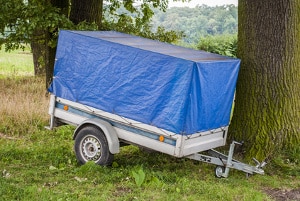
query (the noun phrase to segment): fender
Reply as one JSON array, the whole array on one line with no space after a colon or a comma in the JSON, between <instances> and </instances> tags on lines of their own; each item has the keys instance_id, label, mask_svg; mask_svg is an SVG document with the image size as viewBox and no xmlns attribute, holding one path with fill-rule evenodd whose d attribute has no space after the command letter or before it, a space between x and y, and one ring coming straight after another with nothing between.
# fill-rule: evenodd
<instances>
[{"instance_id":1,"label":"fender","mask_svg":"<svg viewBox=\"0 0 300 201\"><path fill-rule=\"evenodd\" d=\"M117 133L110 123L107 122L100 119L92 118L94 119L88 119L84 121L78 126L77 127L74 132L73 139L74 140L80 129L85 126L90 124L95 126L102 130L107 140L110 152L113 154L119 153L120 149L120 145Z\"/></svg>"}]
</instances>

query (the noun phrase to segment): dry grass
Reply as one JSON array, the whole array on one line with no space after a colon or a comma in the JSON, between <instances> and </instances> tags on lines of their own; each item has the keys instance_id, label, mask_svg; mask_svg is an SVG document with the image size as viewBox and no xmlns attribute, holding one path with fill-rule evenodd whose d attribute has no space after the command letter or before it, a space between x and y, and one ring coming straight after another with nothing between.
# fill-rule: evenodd
<instances>
[{"instance_id":1,"label":"dry grass","mask_svg":"<svg viewBox=\"0 0 300 201\"><path fill-rule=\"evenodd\" d=\"M8 77L0 78L0 89L1 93L0 100L0 123L1 121L0 129L0 133L10 136L20 136L24 135L29 134L38 128L44 125L49 118L47 114L48 106L48 99L45 95L46 91L43 78L37 77L24 77L20 78L14 77L12 78Z\"/></svg>"}]
</instances>

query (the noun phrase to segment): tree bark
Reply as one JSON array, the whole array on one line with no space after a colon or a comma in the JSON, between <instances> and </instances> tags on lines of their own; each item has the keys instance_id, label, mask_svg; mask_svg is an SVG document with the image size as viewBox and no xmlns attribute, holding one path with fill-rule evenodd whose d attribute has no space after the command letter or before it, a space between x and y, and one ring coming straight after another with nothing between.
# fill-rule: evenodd
<instances>
[{"instance_id":1,"label":"tree bark","mask_svg":"<svg viewBox=\"0 0 300 201\"><path fill-rule=\"evenodd\" d=\"M54 68L56 49L55 47L51 47L47 44L53 37L54 32L53 34L47 30L35 30L35 32L32 38L31 47L33 55L34 71L35 75L46 75L46 87L47 89L52 80ZM44 2L46 6L51 5L53 6L61 9L60 12L61 14L68 15L69 9L69 0L47 0ZM29 3L31 3L30 0Z\"/></svg>"},{"instance_id":2,"label":"tree bark","mask_svg":"<svg viewBox=\"0 0 300 201\"><path fill-rule=\"evenodd\" d=\"M274 1L270 0L263 1L259 0L239 0L238 22L238 57L242 60L236 92L236 98L234 114L229 131L229 135L236 140L244 140L246 143L247 156L255 156L260 159L264 159L271 156L281 149L291 149L296 146L300 146L300 36L300 1L288 0L278 0Z\"/></svg>"},{"instance_id":3,"label":"tree bark","mask_svg":"<svg viewBox=\"0 0 300 201\"><path fill-rule=\"evenodd\" d=\"M45 56L45 65L46 83L46 88L48 88L49 87L51 83L53 78L54 68L56 52L56 47L51 47L47 45L48 43L48 39L49 41L51 37L53 37L51 32L48 31L46 34L46 39Z\"/></svg>"},{"instance_id":4,"label":"tree bark","mask_svg":"<svg viewBox=\"0 0 300 201\"><path fill-rule=\"evenodd\" d=\"M44 42L45 38L45 31L39 30L35 30L34 34L31 40L31 48L33 55L34 71L34 75L36 76L45 74L45 57L44 59L45 51L45 46Z\"/></svg>"},{"instance_id":5,"label":"tree bark","mask_svg":"<svg viewBox=\"0 0 300 201\"><path fill-rule=\"evenodd\" d=\"M78 24L81 22L85 21L89 23L96 23L99 29L100 27L101 29L102 16L103 4L103 0L88 0L84 1L80 0L72 0L71 6L70 19L74 24Z\"/></svg>"},{"instance_id":6,"label":"tree bark","mask_svg":"<svg viewBox=\"0 0 300 201\"><path fill-rule=\"evenodd\" d=\"M36 76L45 75L46 77L46 86L44 87L48 88L52 80L54 68L56 49L57 48L48 46L48 43L51 37L54 37L51 35L53 34L48 31L36 30L35 33L34 37L32 38L31 47L33 55L34 71L34 75Z\"/></svg>"}]
</instances>

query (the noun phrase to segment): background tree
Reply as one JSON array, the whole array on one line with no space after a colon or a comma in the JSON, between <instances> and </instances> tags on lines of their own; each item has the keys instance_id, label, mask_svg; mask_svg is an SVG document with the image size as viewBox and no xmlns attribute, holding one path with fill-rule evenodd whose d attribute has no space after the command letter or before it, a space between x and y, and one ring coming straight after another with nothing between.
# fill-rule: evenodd
<instances>
[{"instance_id":1,"label":"background tree","mask_svg":"<svg viewBox=\"0 0 300 201\"><path fill-rule=\"evenodd\" d=\"M78 29L91 30L108 29L120 30L127 33L133 33L137 35L147 36L169 42L176 40L181 36L173 31L168 32L161 28L155 33L151 33L150 20L153 15L152 8L166 9L168 0L149 0L141 3L139 7L136 6L134 1L122 0L111 0L107 1L101 0L90 0L86 1L72 0L9 0L11 1L0 0L1 7L0 8L0 33L4 36L8 29L11 33L0 40L0 45L5 44L6 50L11 50L19 48L25 43L31 44L34 57L35 73L37 75L46 73L46 88L50 82L53 72L55 49L57 38L59 28L70 29ZM111 15L107 16L111 19L112 15L117 22L107 20L103 23L102 17L104 13L104 9L110 11L107 13L112 14L121 7L125 9L126 13ZM107 23L111 21L113 25ZM106 1L106 7L103 6Z\"/></svg>"},{"instance_id":2,"label":"background tree","mask_svg":"<svg viewBox=\"0 0 300 201\"><path fill-rule=\"evenodd\" d=\"M227 5L211 7L205 5L201 5L194 8L184 7L173 7L164 12L158 10L154 10L155 14L152 21L153 27L162 26L167 30L174 30L183 31L186 37L183 38L183 42L191 44L197 43L204 37L211 35L233 34L237 34L237 14L238 10L237 6L233 5Z\"/></svg>"},{"instance_id":3,"label":"background tree","mask_svg":"<svg viewBox=\"0 0 300 201\"><path fill-rule=\"evenodd\" d=\"M57 28L62 26L67 27L71 27L72 25L67 17L69 3L58 0L43 0L45 1L33 0L26 1L20 0L12 0L8 1L0 0L1 5L0 10L0 33L5 36L5 31L9 30L9 34L0 40L0 45L4 44L7 51L24 47L24 44L31 44L33 53L34 69L35 75L47 74L48 76L54 71L50 68L45 68L45 66L50 66L54 64L55 44L57 37ZM49 83L48 79L45 83Z\"/></svg>"},{"instance_id":4,"label":"background tree","mask_svg":"<svg viewBox=\"0 0 300 201\"><path fill-rule=\"evenodd\" d=\"M82 22L92 23L96 24L100 29L102 25L103 1L104 0L88 0L84 1L80 0L71 0L71 6L70 19L74 24L78 24Z\"/></svg>"},{"instance_id":5,"label":"background tree","mask_svg":"<svg viewBox=\"0 0 300 201\"><path fill-rule=\"evenodd\" d=\"M237 57L237 35L235 34L221 34L223 35L209 36L201 38L197 46L197 49L222 55L227 56L233 57Z\"/></svg>"},{"instance_id":6,"label":"background tree","mask_svg":"<svg viewBox=\"0 0 300 201\"><path fill-rule=\"evenodd\" d=\"M31 48L33 54L33 58L35 75L41 75L46 74L46 88L50 84L53 74L53 68L55 59L56 49L55 45L57 37L58 27L54 25L45 24L44 26L40 27L38 26L34 29L30 40ZM40 5L42 11L48 8L56 8L55 13L60 19L62 15L66 21L69 11L69 0L55 0L39 1L29 0L29 6L36 7L36 5ZM36 16L30 18L30 23L34 23L34 20L38 20L37 24L41 23L40 17Z\"/></svg>"},{"instance_id":7,"label":"background tree","mask_svg":"<svg viewBox=\"0 0 300 201\"><path fill-rule=\"evenodd\" d=\"M238 56L242 61L237 86L235 108L229 135L237 140L244 140L247 147L248 156L255 155L259 158L263 159L270 156L278 151L286 150L299 149L300 143L300 39L300 1L288 0L280 0L276 1L268 0L264 1L256 0L240 0L238 15L239 19L238 34Z\"/></svg>"}]
</instances>

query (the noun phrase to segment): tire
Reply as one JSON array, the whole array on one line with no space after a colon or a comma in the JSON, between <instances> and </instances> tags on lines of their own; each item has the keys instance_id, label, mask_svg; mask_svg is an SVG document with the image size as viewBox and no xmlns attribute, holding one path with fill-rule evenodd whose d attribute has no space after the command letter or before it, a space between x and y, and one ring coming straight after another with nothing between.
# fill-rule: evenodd
<instances>
[{"instance_id":1,"label":"tire","mask_svg":"<svg viewBox=\"0 0 300 201\"><path fill-rule=\"evenodd\" d=\"M225 168L222 166L216 166L215 171L215 176L218 178L222 178L224 173L225 173Z\"/></svg>"},{"instance_id":2,"label":"tire","mask_svg":"<svg viewBox=\"0 0 300 201\"><path fill-rule=\"evenodd\" d=\"M96 164L104 166L111 165L113 160L114 155L110 153L108 143L103 131L95 126L88 125L81 128L75 138L75 143L74 147L75 153L77 159L80 164L84 164L89 161L94 161Z\"/></svg>"}]
</instances>

